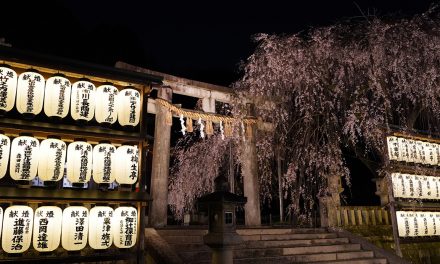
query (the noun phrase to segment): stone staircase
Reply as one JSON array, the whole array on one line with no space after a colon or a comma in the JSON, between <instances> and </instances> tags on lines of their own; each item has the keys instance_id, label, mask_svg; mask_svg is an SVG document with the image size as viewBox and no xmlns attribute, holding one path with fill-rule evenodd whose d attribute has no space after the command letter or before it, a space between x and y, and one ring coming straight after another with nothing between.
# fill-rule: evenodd
<instances>
[{"instance_id":1,"label":"stone staircase","mask_svg":"<svg viewBox=\"0 0 440 264\"><path fill-rule=\"evenodd\" d=\"M388 263L386 258L377 257L373 251L363 249L361 244L351 243L348 237L343 237L339 234L334 232L330 232L323 228L311 229L267 228L247 228L237 230L238 234L243 238L243 243L235 248L234 253L234 264L259 264L274 263L278 264L291 263L311 263L322 264L326 263L341 264L383 264ZM211 260L211 253L210 248L203 244L203 237L207 232L206 230L196 229L158 229L157 232L169 244L185 263L192 264L208 264Z\"/></svg>"}]
</instances>

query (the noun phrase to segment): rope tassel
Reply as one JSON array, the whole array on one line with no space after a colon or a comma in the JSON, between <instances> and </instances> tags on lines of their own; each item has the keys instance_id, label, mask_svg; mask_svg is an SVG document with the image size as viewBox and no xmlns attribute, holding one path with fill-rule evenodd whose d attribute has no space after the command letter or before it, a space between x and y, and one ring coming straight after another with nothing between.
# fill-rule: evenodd
<instances>
[{"instance_id":1,"label":"rope tassel","mask_svg":"<svg viewBox=\"0 0 440 264\"><path fill-rule=\"evenodd\" d=\"M187 132L193 132L193 122L192 118L188 117L186 119L186 126Z\"/></svg>"},{"instance_id":2,"label":"rope tassel","mask_svg":"<svg viewBox=\"0 0 440 264\"><path fill-rule=\"evenodd\" d=\"M206 120L206 134L209 135L213 135L214 133L213 125L211 120Z\"/></svg>"}]
</instances>

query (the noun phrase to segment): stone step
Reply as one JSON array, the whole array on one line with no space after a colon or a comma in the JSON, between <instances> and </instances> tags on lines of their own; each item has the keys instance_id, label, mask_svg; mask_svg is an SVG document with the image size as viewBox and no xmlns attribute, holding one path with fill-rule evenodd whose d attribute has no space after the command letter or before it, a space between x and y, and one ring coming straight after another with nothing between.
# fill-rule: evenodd
<instances>
[{"instance_id":1,"label":"stone step","mask_svg":"<svg viewBox=\"0 0 440 264\"><path fill-rule=\"evenodd\" d=\"M374 253L371 251L353 251L349 252L335 252L331 253L325 252L311 254L297 255L292 255L296 258L292 259L296 262L304 263L324 261L335 261L355 259L361 259L374 258Z\"/></svg>"},{"instance_id":2,"label":"stone step","mask_svg":"<svg viewBox=\"0 0 440 264\"><path fill-rule=\"evenodd\" d=\"M308 239L320 239L333 238L337 238L337 234L333 233L318 233L302 234L298 233L300 234L280 234L276 235L272 234L258 235L241 235L242 239L246 241L251 240L255 240L253 241L260 240L288 240L303 239L301 240Z\"/></svg>"},{"instance_id":3,"label":"stone step","mask_svg":"<svg viewBox=\"0 0 440 264\"><path fill-rule=\"evenodd\" d=\"M181 235L174 236L168 235L170 236L162 236L162 238L170 244L172 245L177 244L203 244L203 236L179 236Z\"/></svg>"},{"instance_id":4,"label":"stone step","mask_svg":"<svg viewBox=\"0 0 440 264\"><path fill-rule=\"evenodd\" d=\"M361 248L360 244L342 244L338 245L333 245L311 246L307 246L283 248L283 255L291 255L312 254L325 252L328 253L338 252L351 251L356 251L361 250Z\"/></svg>"},{"instance_id":5,"label":"stone step","mask_svg":"<svg viewBox=\"0 0 440 264\"><path fill-rule=\"evenodd\" d=\"M328 231L324 228L246 228L244 229L237 229L237 233L240 235L266 235L291 234L306 234L321 233L325 233Z\"/></svg>"},{"instance_id":6,"label":"stone step","mask_svg":"<svg viewBox=\"0 0 440 264\"><path fill-rule=\"evenodd\" d=\"M243 247L249 248L253 248L276 247L287 247L294 246L323 245L340 244L349 243L349 238L318 238L316 239L304 239L282 240L277 240L255 241L246 241L243 243Z\"/></svg>"},{"instance_id":7,"label":"stone step","mask_svg":"<svg viewBox=\"0 0 440 264\"><path fill-rule=\"evenodd\" d=\"M306 263L309 264L386 264L388 263L386 259L382 258L368 258L366 259L354 259L346 260L328 261L308 262Z\"/></svg>"},{"instance_id":8,"label":"stone step","mask_svg":"<svg viewBox=\"0 0 440 264\"><path fill-rule=\"evenodd\" d=\"M207 229L157 229L157 233L161 236L163 237L168 236L202 236L208 233Z\"/></svg>"}]
</instances>

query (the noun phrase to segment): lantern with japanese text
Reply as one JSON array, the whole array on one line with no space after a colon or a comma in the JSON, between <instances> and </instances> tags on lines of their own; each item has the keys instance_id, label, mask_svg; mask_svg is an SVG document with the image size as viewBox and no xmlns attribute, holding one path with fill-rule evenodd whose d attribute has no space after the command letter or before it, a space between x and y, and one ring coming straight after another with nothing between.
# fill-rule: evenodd
<instances>
[{"instance_id":1,"label":"lantern with japanese text","mask_svg":"<svg viewBox=\"0 0 440 264\"><path fill-rule=\"evenodd\" d=\"M17 73L6 65L2 65L4 66L0 66L0 114L10 111L13 107L15 102L16 95L17 81Z\"/></svg>"},{"instance_id":2,"label":"lantern with japanese text","mask_svg":"<svg viewBox=\"0 0 440 264\"><path fill-rule=\"evenodd\" d=\"M140 94L138 90L127 88L120 91L118 97L118 121L120 125L125 126L134 126L138 125L140 117Z\"/></svg>"},{"instance_id":3,"label":"lantern with japanese text","mask_svg":"<svg viewBox=\"0 0 440 264\"><path fill-rule=\"evenodd\" d=\"M397 224L398 228L398 233L400 237L410 237L414 236L414 223L418 223L417 222L416 216L414 212L398 211L396 211Z\"/></svg>"},{"instance_id":4,"label":"lantern with japanese text","mask_svg":"<svg viewBox=\"0 0 440 264\"><path fill-rule=\"evenodd\" d=\"M62 237L61 242L63 248L69 251L75 251L83 249L87 243L89 220L89 213L87 208L82 206L70 206L63 210L62 229Z\"/></svg>"},{"instance_id":5,"label":"lantern with japanese text","mask_svg":"<svg viewBox=\"0 0 440 264\"><path fill-rule=\"evenodd\" d=\"M76 141L69 144L67 150L67 160L66 164L67 170L67 179L72 183L86 183L90 180L91 176L93 153L92 145L86 142L82 141Z\"/></svg>"},{"instance_id":6,"label":"lantern with japanese text","mask_svg":"<svg viewBox=\"0 0 440 264\"><path fill-rule=\"evenodd\" d=\"M425 164L426 164L426 151L424 142L420 141L416 141L418 156L418 160L417 158L416 163Z\"/></svg>"},{"instance_id":7,"label":"lantern with japanese text","mask_svg":"<svg viewBox=\"0 0 440 264\"><path fill-rule=\"evenodd\" d=\"M58 139L50 138L42 141L40 145L40 151L38 167L38 177L43 181L59 181L63 177L64 173L64 169L66 157L66 144L62 141Z\"/></svg>"},{"instance_id":8,"label":"lantern with japanese text","mask_svg":"<svg viewBox=\"0 0 440 264\"><path fill-rule=\"evenodd\" d=\"M95 85L87 80L83 79L74 83L72 86L71 99L71 114L72 118L76 121L83 122L89 121L93 118L94 114L95 104L95 89L96 91Z\"/></svg>"},{"instance_id":9,"label":"lantern with japanese text","mask_svg":"<svg viewBox=\"0 0 440 264\"><path fill-rule=\"evenodd\" d=\"M10 146L10 141L9 137L3 134L0 134L0 179L5 176L6 172L7 172L7 168L9 160Z\"/></svg>"},{"instance_id":10,"label":"lantern with japanese text","mask_svg":"<svg viewBox=\"0 0 440 264\"><path fill-rule=\"evenodd\" d=\"M4 213L3 227L2 238L2 246L3 250L7 253L21 253L27 250L31 243L33 223L33 210L31 207L22 205L15 205L7 208Z\"/></svg>"},{"instance_id":11,"label":"lantern with japanese text","mask_svg":"<svg viewBox=\"0 0 440 264\"><path fill-rule=\"evenodd\" d=\"M409 139L408 140L409 154L409 158L408 162L415 163L417 163L419 159L419 158L416 141L417 140Z\"/></svg>"},{"instance_id":12,"label":"lantern with japanese text","mask_svg":"<svg viewBox=\"0 0 440 264\"><path fill-rule=\"evenodd\" d=\"M432 187L431 188L433 189L431 197L434 199L440 199L440 178L436 177L433 177L429 180L431 180Z\"/></svg>"},{"instance_id":13,"label":"lantern with japanese text","mask_svg":"<svg viewBox=\"0 0 440 264\"><path fill-rule=\"evenodd\" d=\"M42 75L35 71L28 71L20 74L18 78L17 90L16 101L16 107L19 113L20 113L27 117L32 117L40 113L43 107L44 96L45 80Z\"/></svg>"},{"instance_id":14,"label":"lantern with japanese text","mask_svg":"<svg viewBox=\"0 0 440 264\"><path fill-rule=\"evenodd\" d=\"M389 160L399 160L400 158L399 145L398 138L394 136L388 136L387 139L388 150L388 154Z\"/></svg>"},{"instance_id":15,"label":"lantern with japanese text","mask_svg":"<svg viewBox=\"0 0 440 264\"><path fill-rule=\"evenodd\" d=\"M96 183L101 184L109 184L115 181L116 168L116 161L115 156L116 149L113 145L106 143L102 143L94 146L93 151L93 179Z\"/></svg>"},{"instance_id":16,"label":"lantern with japanese text","mask_svg":"<svg viewBox=\"0 0 440 264\"><path fill-rule=\"evenodd\" d=\"M95 114L95 118L98 123L103 124L112 124L116 122L117 118L117 103L118 89L114 86L110 84L105 84L96 88Z\"/></svg>"},{"instance_id":17,"label":"lantern with japanese text","mask_svg":"<svg viewBox=\"0 0 440 264\"><path fill-rule=\"evenodd\" d=\"M115 208L113 222L115 228L112 228L113 232L113 241L115 246L119 248L130 248L136 244L137 234L137 212L136 208L132 207L125 207L123 206L116 209Z\"/></svg>"},{"instance_id":18,"label":"lantern with japanese text","mask_svg":"<svg viewBox=\"0 0 440 264\"><path fill-rule=\"evenodd\" d=\"M392 173L391 176L393 189L393 193L394 197L404 197L405 193L405 181L403 176L399 173Z\"/></svg>"},{"instance_id":19,"label":"lantern with japanese text","mask_svg":"<svg viewBox=\"0 0 440 264\"><path fill-rule=\"evenodd\" d=\"M399 137L398 140L398 146L400 153L400 161L403 161L408 162L409 160L409 152L410 152L408 143L408 139Z\"/></svg>"},{"instance_id":20,"label":"lantern with japanese text","mask_svg":"<svg viewBox=\"0 0 440 264\"><path fill-rule=\"evenodd\" d=\"M94 225L89 228L89 244L91 248L96 249L104 249L108 248L112 245L113 241L112 225L113 221L113 214L114 212L112 208L107 206L94 206L90 211L90 225Z\"/></svg>"},{"instance_id":21,"label":"lantern with japanese text","mask_svg":"<svg viewBox=\"0 0 440 264\"><path fill-rule=\"evenodd\" d=\"M71 84L69 80L62 75L57 75L47 79L46 83L44 103L44 110L45 114L49 117L65 118L67 116L69 109L71 89Z\"/></svg>"},{"instance_id":22,"label":"lantern with japanese text","mask_svg":"<svg viewBox=\"0 0 440 264\"><path fill-rule=\"evenodd\" d=\"M36 209L35 214L34 220L33 237L33 245L34 249L40 252L49 252L57 249L60 243L61 236L62 222L62 209L58 207L54 206L43 206Z\"/></svg>"},{"instance_id":23,"label":"lantern with japanese text","mask_svg":"<svg viewBox=\"0 0 440 264\"><path fill-rule=\"evenodd\" d=\"M117 159L116 160L116 181L120 184L134 184L137 180L138 176L139 160L139 155L137 146L124 145L117 148L116 155Z\"/></svg>"},{"instance_id":24,"label":"lantern with japanese text","mask_svg":"<svg viewBox=\"0 0 440 264\"><path fill-rule=\"evenodd\" d=\"M35 178L37 173L38 165L39 145L39 141L35 138L27 136L21 136L14 139L11 144L10 167L10 175L12 179L17 180L29 181Z\"/></svg>"}]
</instances>

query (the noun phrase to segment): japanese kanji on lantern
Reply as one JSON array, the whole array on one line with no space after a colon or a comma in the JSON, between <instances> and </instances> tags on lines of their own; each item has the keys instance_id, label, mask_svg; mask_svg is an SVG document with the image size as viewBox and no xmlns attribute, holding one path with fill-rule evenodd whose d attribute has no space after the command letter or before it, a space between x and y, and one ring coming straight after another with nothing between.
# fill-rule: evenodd
<instances>
[{"instance_id":1,"label":"japanese kanji on lantern","mask_svg":"<svg viewBox=\"0 0 440 264\"><path fill-rule=\"evenodd\" d=\"M398 233L400 237L410 237L433 236L440 236L440 212L430 212L420 211L416 212L412 211L397 211L396 214L398 229Z\"/></svg>"},{"instance_id":2,"label":"japanese kanji on lantern","mask_svg":"<svg viewBox=\"0 0 440 264\"><path fill-rule=\"evenodd\" d=\"M32 116L40 113L43 107L44 96L45 80L43 76L37 72L33 71L28 71L20 74L18 78L17 90L16 101L16 107L19 113Z\"/></svg>"},{"instance_id":3,"label":"japanese kanji on lantern","mask_svg":"<svg viewBox=\"0 0 440 264\"><path fill-rule=\"evenodd\" d=\"M396 173L392 173L391 176L393 189L393 193L394 197L405 198L429 199L436 200L440 199L440 177L431 176L417 175Z\"/></svg>"},{"instance_id":4,"label":"japanese kanji on lantern","mask_svg":"<svg viewBox=\"0 0 440 264\"><path fill-rule=\"evenodd\" d=\"M34 249L40 252L49 252L57 249L60 243L62 226L62 209L58 207L54 206L43 206L36 209L35 214L34 220L33 237L33 245Z\"/></svg>"},{"instance_id":5,"label":"japanese kanji on lantern","mask_svg":"<svg viewBox=\"0 0 440 264\"><path fill-rule=\"evenodd\" d=\"M107 206L94 206L90 211L90 223L91 227L89 229L89 244L91 248L96 249L107 249L112 245L113 241L112 225L113 221L113 214L114 212L112 208Z\"/></svg>"},{"instance_id":6,"label":"japanese kanji on lantern","mask_svg":"<svg viewBox=\"0 0 440 264\"><path fill-rule=\"evenodd\" d=\"M94 146L93 151L93 179L96 183L101 184L108 184L114 182L115 178L116 170L116 161L115 156L116 149L113 145L106 143L102 143Z\"/></svg>"},{"instance_id":7,"label":"japanese kanji on lantern","mask_svg":"<svg viewBox=\"0 0 440 264\"><path fill-rule=\"evenodd\" d=\"M71 206L66 208L63 212L62 227L62 238L61 240L63 248L69 251L75 251L83 249L87 243L89 220L89 214L88 209L82 206Z\"/></svg>"},{"instance_id":8,"label":"japanese kanji on lantern","mask_svg":"<svg viewBox=\"0 0 440 264\"><path fill-rule=\"evenodd\" d=\"M110 84L105 84L98 87L95 94L96 98L95 105L95 118L97 122L103 124L107 123L108 124L112 124L116 122L117 118L117 103L118 89L114 86Z\"/></svg>"},{"instance_id":9,"label":"japanese kanji on lantern","mask_svg":"<svg viewBox=\"0 0 440 264\"><path fill-rule=\"evenodd\" d=\"M95 106L95 89L96 91L95 85L87 80L82 80L75 82L72 86L71 99L71 114L72 118L76 121L89 121L93 118L94 114Z\"/></svg>"},{"instance_id":10,"label":"japanese kanji on lantern","mask_svg":"<svg viewBox=\"0 0 440 264\"><path fill-rule=\"evenodd\" d=\"M134 184L137 180L138 176L139 158L139 154L137 146L124 145L117 148L116 155L116 175L115 173L116 181L120 184Z\"/></svg>"},{"instance_id":11,"label":"japanese kanji on lantern","mask_svg":"<svg viewBox=\"0 0 440 264\"><path fill-rule=\"evenodd\" d=\"M43 181L58 181L63 177L64 173L64 166L66 158L66 144L62 141L58 139L50 138L42 141L40 145L38 168L38 177Z\"/></svg>"},{"instance_id":12,"label":"japanese kanji on lantern","mask_svg":"<svg viewBox=\"0 0 440 264\"><path fill-rule=\"evenodd\" d=\"M14 139L11 144L10 167L10 175L12 179L17 180L22 180L29 181L35 178L37 173L38 165L39 145L39 141L35 138L27 136L21 136Z\"/></svg>"},{"instance_id":13,"label":"japanese kanji on lantern","mask_svg":"<svg viewBox=\"0 0 440 264\"><path fill-rule=\"evenodd\" d=\"M56 117L63 118L67 116L69 109L71 89L71 84L68 79L61 75L57 75L47 79L46 83L44 103L44 113L49 117Z\"/></svg>"},{"instance_id":14,"label":"japanese kanji on lantern","mask_svg":"<svg viewBox=\"0 0 440 264\"><path fill-rule=\"evenodd\" d=\"M389 160L412 163L416 163L428 165L433 166L438 166L440 159L440 145L435 143L404 138L400 137L392 136L388 136L387 139L388 150L388 154Z\"/></svg>"},{"instance_id":15,"label":"japanese kanji on lantern","mask_svg":"<svg viewBox=\"0 0 440 264\"><path fill-rule=\"evenodd\" d=\"M67 150L67 160L66 164L67 170L67 179L72 183L86 183L90 180L91 176L92 165L93 153L91 144L83 141L76 141L69 144Z\"/></svg>"},{"instance_id":16,"label":"japanese kanji on lantern","mask_svg":"<svg viewBox=\"0 0 440 264\"><path fill-rule=\"evenodd\" d=\"M8 112L9 111L13 108L15 101L16 96L17 78L17 73L12 69L7 66L0 66L0 111Z\"/></svg>"},{"instance_id":17,"label":"japanese kanji on lantern","mask_svg":"<svg viewBox=\"0 0 440 264\"><path fill-rule=\"evenodd\" d=\"M10 141L9 137L3 134L0 134L0 179L5 176L6 172L7 172L7 168L9 160L10 146Z\"/></svg>"},{"instance_id":18,"label":"japanese kanji on lantern","mask_svg":"<svg viewBox=\"0 0 440 264\"><path fill-rule=\"evenodd\" d=\"M15 205L7 208L4 213L3 225L2 240L2 246L3 250L7 253L21 253L27 250L31 243L33 223L33 210L31 207L22 205Z\"/></svg>"},{"instance_id":19,"label":"japanese kanji on lantern","mask_svg":"<svg viewBox=\"0 0 440 264\"><path fill-rule=\"evenodd\" d=\"M136 244L137 234L137 209L133 207L128 207L122 206L115 209L114 214L114 219L112 220L114 224L113 233L113 237L114 245L119 248L130 248Z\"/></svg>"},{"instance_id":20,"label":"japanese kanji on lantern","mask_svg":"<svg viewBox=\"0 0 440 264\"><path fill-rule=\"evenodd\" d=\"M127 88L120 91L118 97L118 121L120 125L125 126L134 126L138 125L140 117L140 94L138 90Z\"/></svg>"}]
</instances>

